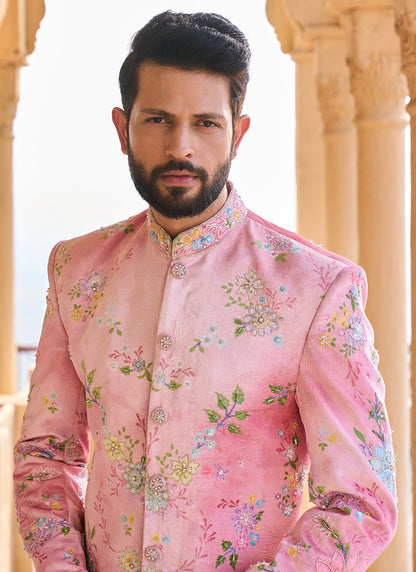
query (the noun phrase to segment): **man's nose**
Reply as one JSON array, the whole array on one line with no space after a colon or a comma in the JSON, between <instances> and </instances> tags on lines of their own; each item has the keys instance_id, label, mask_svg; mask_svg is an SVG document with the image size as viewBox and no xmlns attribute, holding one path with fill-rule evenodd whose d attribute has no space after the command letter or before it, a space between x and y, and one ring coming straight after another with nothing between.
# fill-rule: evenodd
<instances>
[{"instance_id":1,"label":"man's nose","mask_svg":"<svg viewBox=\"0 0 416 572\"><path fill-rule=\"evenodd\" d=\"M180 159L190 159L194 154L191 129L187 126L183 125L176 125L170 131L166 147L166 154L169 158Z\"/></svg>"}]
</instances>

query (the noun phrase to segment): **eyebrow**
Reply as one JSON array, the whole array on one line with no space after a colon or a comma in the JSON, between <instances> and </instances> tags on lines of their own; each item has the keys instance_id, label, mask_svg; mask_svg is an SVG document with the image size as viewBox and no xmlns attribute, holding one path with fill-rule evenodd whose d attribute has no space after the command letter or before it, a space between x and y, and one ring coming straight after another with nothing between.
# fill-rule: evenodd
<instances>
[{"instance_id":1,"label":"eyebrow","mask_svg":"<svg viewBox=\"0 0 416 572\"><path fill-rule=\"evenodd\" d=\"M152 115L162 116L171 119L175 118L175 115L166 111L166 110L154 108L145 108L141 110L140 109L140 113ZM194 118L204 120L209 120L213 119L220 120L224 120L226 119L224 115L213 112L204 112L206 113L194 114L193 116Z\"/></svg>"}]
</instances>

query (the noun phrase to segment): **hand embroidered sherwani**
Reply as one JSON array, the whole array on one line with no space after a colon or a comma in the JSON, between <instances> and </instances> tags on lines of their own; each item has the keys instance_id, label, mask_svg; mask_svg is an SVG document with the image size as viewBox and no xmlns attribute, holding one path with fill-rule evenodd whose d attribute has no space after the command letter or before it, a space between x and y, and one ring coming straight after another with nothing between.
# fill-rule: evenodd
<instances>
[{"instance_id":1,"label":"hand embroidered sherwani","mask_svg":"<svg viewBox=\"0 0 416 572\"><path fill-rule=\"evenodd\" d=\"M57 245L50 256L48 304L22 434L16 449L15 488L21 533L38 571L198 572L263 570L281 571L365 571L393 537L396 521L394 458L372 331L364 313L366 283L363 270L345 259L317 247L247 211L239 196L232 189L225 205L215 216L171 240L147 211L124 222ZM301 516L302 493L307 480L312 507ZM86 475L91 441L94 449L85 495Z\"/></svg>"}]
</instances>

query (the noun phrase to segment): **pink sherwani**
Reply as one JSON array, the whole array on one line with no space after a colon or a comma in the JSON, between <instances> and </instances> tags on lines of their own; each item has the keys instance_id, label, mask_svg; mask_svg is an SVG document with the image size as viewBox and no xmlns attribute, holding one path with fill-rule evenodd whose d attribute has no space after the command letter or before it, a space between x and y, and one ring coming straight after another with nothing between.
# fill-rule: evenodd
<instances>
[{"instance_id":1,"label":"pink sherwani","mask_svg":"<svg viewBox=\"0 0 416 572\"><path fill-rule=\"evenodd\" d=\"M48 305L21 440L16 447L15 481L18 517L26 547L39 570L58 572L77 570L124 572L196 572L264 570L277 571L365 571L393 537L396 521L394 462L389 424L384 406L384 386L378 370L371 327L365 316L366 284L363 269L249 213L233 189L226 204L215 216L171 240L147 211L121 223L57 245L50 256ZM301 516L302 491L307 480L313 507ZM84 495L91 438L95 450Z\"/></svg>"}]
</instances>

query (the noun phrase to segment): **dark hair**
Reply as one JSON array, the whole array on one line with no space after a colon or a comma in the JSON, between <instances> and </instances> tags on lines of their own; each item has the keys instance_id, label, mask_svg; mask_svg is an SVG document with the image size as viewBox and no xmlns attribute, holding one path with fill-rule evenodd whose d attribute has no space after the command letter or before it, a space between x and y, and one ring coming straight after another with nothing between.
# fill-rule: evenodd
<instances>
[{"instance_id":1,"label":"dark hair","mask_svg":"<svg viewBox=\"0 0 416 572\"><path fill-rule=\"evenodd\" d=\"M120 69L119 82L123 107L128 120L139 88L138 70L142 63L149 62L189 70L205 71L223 76L230 82L230 99L233 121L240 115L246 91L249 75L248 71L251 54L247 39L241 31L227 19L219 15L211 13L195 13L187 14L167 11L153 17L132 39L130 51Z\"/></svg>"}]
</instances>

